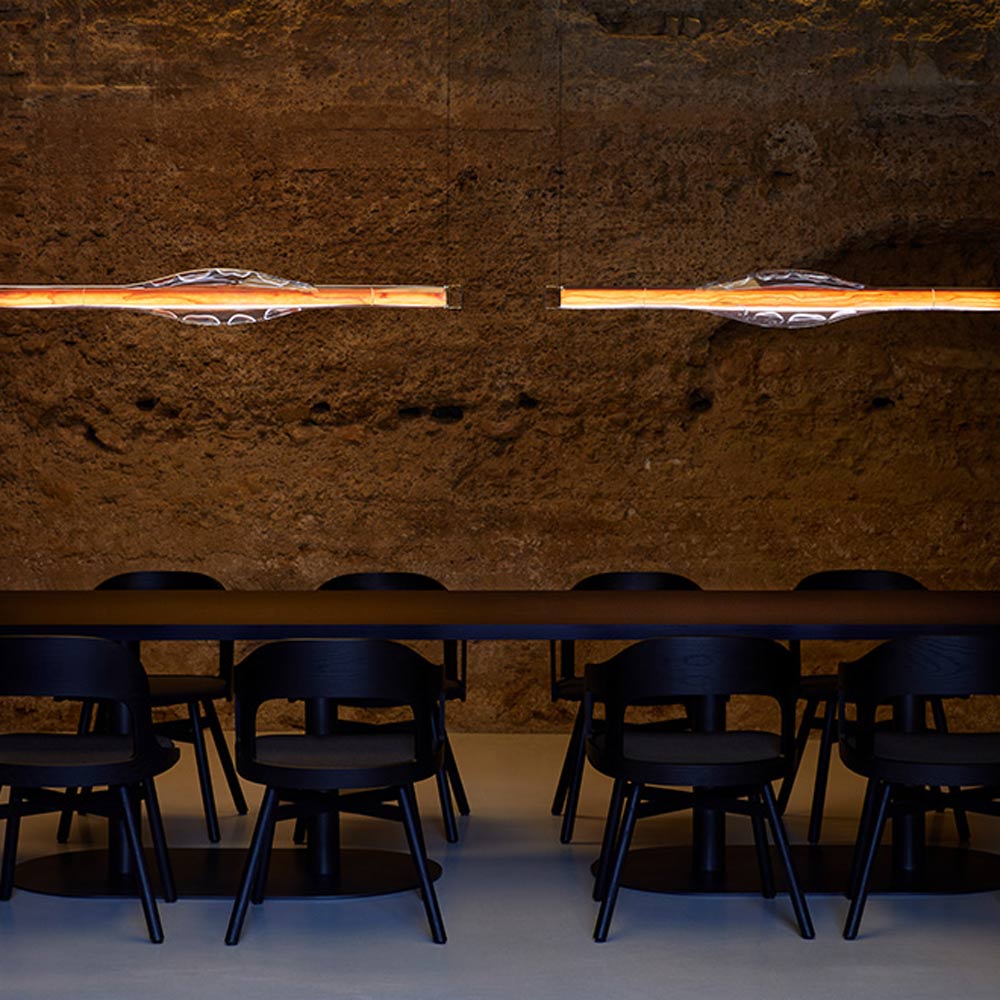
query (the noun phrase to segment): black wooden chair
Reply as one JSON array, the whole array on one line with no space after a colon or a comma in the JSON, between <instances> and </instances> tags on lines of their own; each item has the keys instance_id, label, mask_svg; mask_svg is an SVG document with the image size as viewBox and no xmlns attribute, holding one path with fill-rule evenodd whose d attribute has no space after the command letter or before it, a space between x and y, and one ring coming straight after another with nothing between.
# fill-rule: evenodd
<instances>
[{"instance_id":1,"label":"black wooden chair","mask_svg":"<svg viewBox=\"0 0 1000 1000\"><path fill-rule=\"evenodd\" d=\"M160 943L164 937L141 844L138 802L145 799L165 900L176 899L154 779L177 761L180 754L170 741L154 736L146 677L136 658L120 644L97 638L75 637L15 636L0 639L0 696L97 700L115 714L117 732L98 735L24 731L0 735L0 784L9 786L9 800L0 813L7 820L0 877L0 899L11 899L21 817L61 811L67 803L67 789L90 786L81 802L87 812L122 821L151 942Z\"/></svg>"},{"instance_id":2,"label":"black wooden chair","mask_svg":"<svg viewBox=\"0 0 1000 1000\"><path fill-rule=\"evenodd\" d=\"M819 730L821 734L808 831L808 843L817 844L820 839L831 755L836 736L838 676L832 673L801 676L799 698L805 705L796 740L796 769L782 787L778 799L779 811L783 814L787 805L802 757L811 731ZM922 591L927 589L913 577L895 571L846 569L816 572L800 580L794 590L865 591ZM969 826L961 808L955 808L955 820L960 840L969 840ZM941 699L931 701L936 726L943 731L948 729ZM801 649L799 640L792 640L790 646L801 665ZM818 716L818 710L822 705L824 715Z\"/></svg>"},{"instance_id":3,"label":"black wooden chair","mask_svg":"<svg viewBox=\"0 0 1000 1000\"><path fill-rule=\"evenodd\" d=\"M442 670L406 646L386 641L346 640L288 640L260 646L238 665L235 678L237 767L243 777L266 787L225 940L232 946L239 941L249 902L263 902L270 852L276 820L332 814L337 824L342 811L403 821L434 942L445 943L445 932L428 866L413 784L440 771L444 752L441 718ZM263 703L278 699L305 700L308 720L310 707L329 702L363 708L406 705L412 712L412 724L404 729L390 724L296 734L260 735L257 728L258 711Z\"/></svg>"},{"instance_id":4,"label":"black wooden chair","mask_svg":"<svg viewBox=\"0 0 1000 1000\"><path fill-rule=\"evenodd\" d=\"M1000 732L967 732L927 731L925 704L933 699L979 695L1000 695L1000 639L995 637L931 636L903 638L887 642L855 661L840 666L840 756L847 768L868 779L849 894L852 900L844 930L845 939L856 938L867 897L871 871L887 817L953 806L956 798L965 810L1000 816ZM894 725L890 730L875 720L877 708L892 704ZM856 719L848 719L847 705L855 705ZM944 794L938 786L950 787Z\"/></svg>"},{"instance_id":5,"label":"black wooden chair","mask_svg":"<svg viewBox=\"0 0 1000 1000\"><path fill-rule=\"evenodd\" d=\"M149 674L150 701L154 708L185 706L188 718L154 722L155 731L173 740L193 744L208 837L213 844L220 841L220 831L204 734L206 725L211 734L237 813L245 816L247 806L214 704L214 700L230 698L234 643L222 640L219 644L219 666L217 674ZM97 590L224 590L223 584L207 574L183 571L137 571L116 575L98 584ZM60 843L68 840L73 811L67 808L61 819L58 834ZM80 732L86 732L91 724L92 706L85 703L80 717ZM140 657L140 643L127 644L136 657Z\"/></svg>"},{"instance_id":6,"label":"black wooden chair","mask_svg":"<svg viewBox=\"0 0 1000 1000\"><path fill-rule=\"evenodd\" d=\"M446 590L446 586L433 578L422 574L405 572L360 572L339 575L324 582L318 589L352 591L361 590L413 591ZM470 811L469 804L452 747L446 729L443 765L436 777L446 838L451 843L458 842L458 829L455 817L455 805L461 815L466 816ZM467 692L467 641L443 640L444 701L455 700L465 701ZM296 840L302 840L303 830L301 824L296 833Z\"/></svg>"},{"instance_id":7,"label":"black wooden chair","mask_svg":"<svg viewBox=\"0 0 1000 1000\"><path fill-rule=\"evenodd\" d=\"M588 760L600 772L615 779L593 894L602 901L593 937L598 941L606 941L618 892L622 870L637 818L678 811L700 803L751 817L764 897L774 897L775 889L765 829L767 820L784 866L799 930L804 939L815 936L806 901L798 884L788 843L770 784L787 776L794 762L795 702L799 670L793 655L781 645L767 639L728 637L674 637L636 643L605 662L585 667L584 728ZM748 695L775 700L780 711L780 733L726 729L712 732L665 732L628 726L625 713L631 706L657 705L669 700L725 699L735 695ZM593 725L594 702L605 704L605 723L597 729Z\"/></svg>"},{"instance_id":8,"label":"black wooden chair","mask_svg":"<svg viewBox=\"0 0 1000 1000\"><path fill-rule=\"evenodd\" d=\"M582 704L585 678L576 671L574 640L550 641L550 688L552 701L569 701L582 703L577 712L551 807L552 815L563 815L560 836L561 843L571 843L582 784L584 761L583 717ZM594 591L700 590L699 585L681 575L664 572L607 572L589 576L577 582L572 589Z\"/></svg>"}]
</instances>

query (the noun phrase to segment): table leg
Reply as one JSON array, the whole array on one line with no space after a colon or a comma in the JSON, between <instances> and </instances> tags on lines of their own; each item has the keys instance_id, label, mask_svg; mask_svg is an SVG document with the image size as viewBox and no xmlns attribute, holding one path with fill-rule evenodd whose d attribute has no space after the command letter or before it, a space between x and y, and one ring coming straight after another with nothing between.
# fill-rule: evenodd
<instances>
[{"instance_id":1,"label":"table leg","mask_svg":"<svg viewBox=\"0 0 1000 1000\"><path fill-rule=\"evenodd\" d=\"M726 814L724 810L695 806L693 810L692 855L691 860L694 876L720 877L725 871ZM692 712L693 728L699 732L716 732L725 728L726 698L712 696L699 699Z\"/></svg>"},{"instance_id":2,"label":"table leg","mask_svg":"<svg viewBox=\"0 0 1000 1000\"><path fill-rule=\"evenodd\" d=\"M925 812L916 809L893 816L891 831L893 875L902 879L911 878L922 870L925 858ZM894 711L894 722L902 732L918 732L926 729L926 704L923 698L906 697L900 700Z\"/></svg>"},{"instance_id":3,"label":"table leg","mask_svg":"<svg viewBox=\"0 0 1000 1000\"><path fill-rule=\"evenodd\" d=\"M309 870L319 878L336 882L340 875L340 814L336 809L311 817L307 824L307 858ZM336 722L338 711L336 703L328 699L311 699L305 706L305 728L307 735L330 735Z\"/></svg>"},{"instance_id":4,"label":"table leg","mask_svg":"<svg viewBox=\"0 0 1000 1000\"><path fill-rule=\"evenodd\" d=\"M134 886L135 868L129 847L123 817L109 819L108 826L107 871L109 883ZM121 704L115 704L108 713L108 726L114 734L129 734L131 722L127 708Z\"/></svg>"}]
</instances>

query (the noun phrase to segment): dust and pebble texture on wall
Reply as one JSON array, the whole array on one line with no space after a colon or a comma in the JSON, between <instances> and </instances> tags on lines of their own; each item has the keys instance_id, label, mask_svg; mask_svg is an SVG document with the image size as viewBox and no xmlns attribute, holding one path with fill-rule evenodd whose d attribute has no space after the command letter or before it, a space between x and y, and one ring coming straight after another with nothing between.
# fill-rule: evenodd
<instances>
[{"instance_id":1,"label":"dust and pebble texture on wall","mask_svg":"<svg viewBox=\"0 0 1000 1000\"><path fill-rule=\"evenodd\" d=\"M1000 5L994 2L845 3L684 0L397 0L308 3L10 2L0 10L0 282L121 283L215 263L319 282L441 282L464 287L462 312L321 312L233 330L193 328L150 317L97 312L0 314L1 586L84 588L127 568L191 568L214 574L233 588L310 588L338 572L384 568L428 572L455 588L562 587L591 572L620 568L671 569L712 588L789 587L809 571L847 566L899 568L935 588L996 588L1000 333L995 316L873 316L811 331L758 331L696 314L560 313L543 308L545 285L687 284L740 276L758 267L803 265L874 285L1000 285ZM547 700L545 644L474 644L469 704L451 710L455 728L524 730L566 725ZM166 649L155 663L176 667L179 651Z\"/></svg>"}]
</instances>

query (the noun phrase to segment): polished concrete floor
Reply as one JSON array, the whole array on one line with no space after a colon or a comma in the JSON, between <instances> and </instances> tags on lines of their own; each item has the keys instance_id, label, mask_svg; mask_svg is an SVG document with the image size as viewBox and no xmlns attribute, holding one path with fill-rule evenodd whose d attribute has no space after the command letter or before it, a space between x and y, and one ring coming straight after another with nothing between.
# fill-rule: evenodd
<instances>
[{"instance_id":1,"label":"polished concrete floor","mask_svg":"<svg viewBox=\"0 0 1000 1000\"><path fill-rule=\"evenodd\" d=\"M454 741L472 801L473 815L462 822L461 844L444 843L430 783L419 791L430 853L445 866L437 888L450 941L442 947L431 943L416 893L361 899L270 900L250 911L242 943L233 949L222 944L230 904L224 900L184 900L160 907L167 941L149 945L137 900L73 900L19 891L0 907L0 998L221 998L242 1000L328 997L473 1000L628 997L851 998L996 997L1000 988L1000 894L873 897L858 941L846 942L839 937L846 905L839 895L809 897L818 937L810 942L797 937L787 896L768 901L755 896L693 897L622 891L609 942L595 945L588 866L596 851L608 785L593 773L587 777L576 841L564 848L548 806L565 739L555 736L456 735ZM159 782L169 838L174 847L201 845L204 839L189 749L181 764ZM860 793L858 782L835 764L824 839L852 840ZM345 841L405 848L401 828L374 820L346 818ZM24 821L21 857L55 852L53 816ZM685 838L687 821L678 816L640 822L637 842ZM233 815L220 779L218 786L225 846L243 845L253 820ZM792 841L804 840L808 790L804 781L792 800L787 820ZM1000 851L1000 819L972 817L975 846ZM99 843L103 833L97 820L83 819L69 847ZM954 837L949 817L931 817L930 832L946 843ZM731 840L748 840L747 820L729 819Z\"/></svg>"}]
</instances>

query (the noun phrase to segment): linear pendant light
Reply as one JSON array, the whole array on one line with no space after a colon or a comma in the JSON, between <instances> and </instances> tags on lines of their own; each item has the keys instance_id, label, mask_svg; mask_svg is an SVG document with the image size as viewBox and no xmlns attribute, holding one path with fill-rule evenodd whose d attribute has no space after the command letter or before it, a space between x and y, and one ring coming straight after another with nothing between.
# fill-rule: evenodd
<instances>
[{"instance_id":1,"label":"linear pendant light","mask_svg":"<svg viewBox=\"0 0 1000 1000\"><path fill-rule=\"evenodd\" d=\"M700 311L756 326L778 328L803 328L823 325L869 313L905 311L1000 311L1000 289L871 288L815 271L786 269L756 272L741 279L690 288L607 289L603 288L558 288L558 309L651 309Z\"/></svg>"},{"instance_id":2,"label":"linear pendant light","mask_svg":"<svg viewBox=\"0 0 1000 1000\"><path fill-rule=\"evenodd\" d=\"M34 285L0 285L0 308L37 309L89 308L139 310L197 325L237 325L268 320L310 309L357 307L426 308L460 308L460 290L453 286L407 285L314 285L244 269L213 267L183 272L135 284L86 286Z\"/></svg>"}]
</instances>

